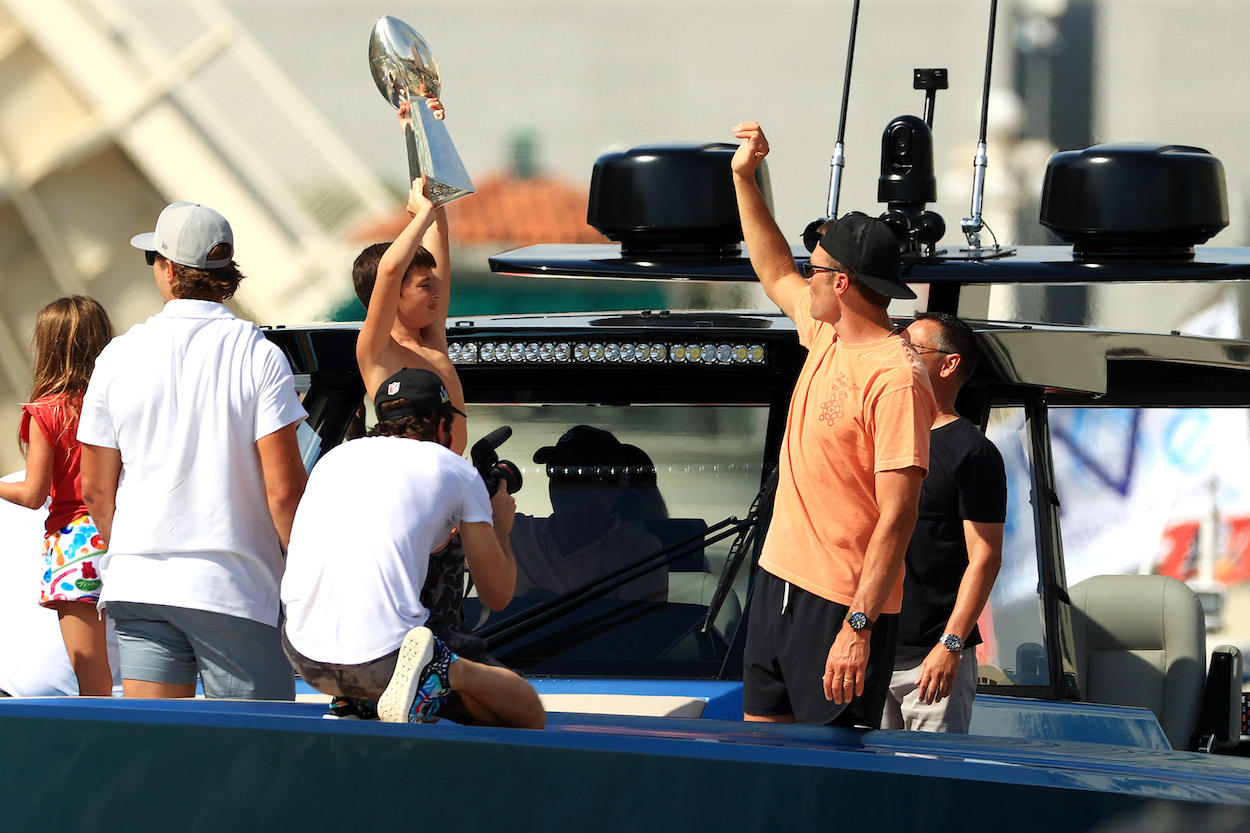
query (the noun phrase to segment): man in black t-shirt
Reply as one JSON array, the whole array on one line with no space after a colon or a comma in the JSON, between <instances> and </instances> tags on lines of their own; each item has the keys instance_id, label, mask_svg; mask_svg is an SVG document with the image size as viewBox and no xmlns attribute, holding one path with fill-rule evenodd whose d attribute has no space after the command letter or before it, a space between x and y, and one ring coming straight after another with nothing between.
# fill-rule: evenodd
<instances>
[{"instance_id":1,"label":"man in black t-shirt","mask_svg":"<svg viewBox=\"0 0 1250 833\"><path fill-rule=\"evenodd\" d=\"M921 313L907 329L914 348L928 371L938 407L932 433L930 469L922 487L918 520L906 553L904 586L899 639L891 685L881 728L967 733L969 729L977 677L976 645L982 641L976 625L999 570L1006 508L1006 478L1001 454L973 423L958 416L954 406L957 393L970 376L977 360L978 349L972 329L958 318L944 313Z\"/></svg>"}]
</instances>

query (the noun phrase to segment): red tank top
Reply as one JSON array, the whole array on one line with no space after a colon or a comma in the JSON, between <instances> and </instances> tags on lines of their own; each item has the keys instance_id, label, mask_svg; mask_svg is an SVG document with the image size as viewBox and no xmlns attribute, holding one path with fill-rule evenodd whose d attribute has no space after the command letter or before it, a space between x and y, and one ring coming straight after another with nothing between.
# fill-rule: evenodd
<instances>
[{"instance_id":1,"label":"red tank top","mask_svg":"<svg viewBox=\"0 0 1250 833\"><path fill-rule=\"evenodd\" d=\"M82 396L80 392L76 394L53 394L24 405L20 429L22 440L29 442L31 420L35 422L53 450L53 468L50 494L51 500L46 526L47 533L53 533L88 512L82 496L80 472L81 446L76 437Z\"/></svg>"}]
</instances>

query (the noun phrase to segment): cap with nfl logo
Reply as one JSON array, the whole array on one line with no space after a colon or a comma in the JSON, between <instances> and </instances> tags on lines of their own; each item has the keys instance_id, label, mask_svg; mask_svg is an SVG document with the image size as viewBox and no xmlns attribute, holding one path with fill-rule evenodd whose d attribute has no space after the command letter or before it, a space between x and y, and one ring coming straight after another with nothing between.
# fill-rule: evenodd
<instances>
[{"instance_id":1,"label":"cap with nfl logo","mask_svg":"<svg viewBox=\"0 0 1250 833\"><path fill-rule=\"evenodd\" d=\"M374 403L382 422L410 416L422 415L444 406L449 407L454 413L464 416L463 412L451 405L450 395L438 375L429 370L404 368L390 377L379 387ZM382 414L382 405L397 400L405 400L409 405Z\"/></svg>"}]
</instances>

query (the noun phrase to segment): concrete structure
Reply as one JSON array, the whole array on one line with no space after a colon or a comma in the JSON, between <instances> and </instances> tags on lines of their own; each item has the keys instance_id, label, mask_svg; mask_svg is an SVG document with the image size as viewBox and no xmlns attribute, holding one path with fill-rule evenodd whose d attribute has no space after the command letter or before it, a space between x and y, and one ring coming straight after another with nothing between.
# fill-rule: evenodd
<instances>
[{"instance_id":1,"label":"concrete structure","mask_svg":"<svg viewBox=\"0 0 1250 833\"><path fill-rule=\"evenodd\" d=\"M227 215L235 229L237 258L247 278L234 304L241 313L259 321L312 320L350 291L345 275L355 250L345 239L348 229L393 209L394 197L357 159L273 61L216 0L182 0L175 4L119 0L6 0L0 4L0 310L0 438L15 437L19 406L30 385L28 345L36 311L60 294L83 293L100 299L121 331L160 309L150 270L129 243L132 234L151 229L159 210L170 201L184 199L207 203ZM0 441L0 464L7 471L22 467L15 441Z\"/></svg>"}]
</instances>

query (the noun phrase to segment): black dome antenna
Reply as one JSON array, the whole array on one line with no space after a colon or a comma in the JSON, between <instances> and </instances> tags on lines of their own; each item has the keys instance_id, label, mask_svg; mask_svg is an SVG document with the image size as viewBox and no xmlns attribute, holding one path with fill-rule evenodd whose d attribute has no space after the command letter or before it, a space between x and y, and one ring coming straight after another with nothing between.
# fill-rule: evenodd
<instances>
[{"instance_id":1,"label":"black dome antenna","mask_svg":"<svg viewBox=\"0 0 1250 833\"><path fill-rule=\"evenodd\" d=\"M945 221L935 212L926 209L926 204L936 200L936 178L934 172L932 140L932 123L937 89L948 89L948 74L945 68L915 69L913 79L913 88L925 90L925 119L907 114L891 120L883 133L880 172L878 183L878 201L887 203L887 209L879 218L892 228L902 241L904 253L916 256L931 254L932 248L945 233Z\"/></svg>"}]
</instances>

